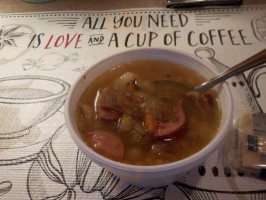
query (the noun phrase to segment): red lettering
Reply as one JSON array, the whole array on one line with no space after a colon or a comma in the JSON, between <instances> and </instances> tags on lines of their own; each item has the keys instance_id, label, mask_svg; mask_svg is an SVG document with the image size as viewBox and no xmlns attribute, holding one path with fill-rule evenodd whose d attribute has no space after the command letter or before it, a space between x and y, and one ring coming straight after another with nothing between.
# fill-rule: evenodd
<instances>
[{"instance_id":1,"label":"red lettering","mask_svg":"<svg viewBox=\"0 0 266 200\"><path fill-rule=\"evenodd\" d=\"M64 40L64 36L62 35L60 35L57 39L54 46L57 47L61 46L63 44ZM61 38L61 43L60 41Z\"/></svg>"},{"instance_id":2,"label":"red lettering","mask_svg":"<svg viewBox=\"0 0 266 200\"><path fill-rule=\"evenodd\" d=\"M70 34L55 36L54 38L54 35L51 35L45 47L45 49L51 49L53 47L57 48L63 46L65 48L70 47L71 43L73 43L72 47L77 48L81 48L81 46L79 46L81 41L81 36L84 34L79 34L75 33L72 37Z\"/></svg>"},{"instance_id":3,"label":"red lettering","mask_svg":"<svg viewBox=\"0 0 266 200\"><path fill-rule=\"evenodd\" d=\"M49 47L50 43L53 38L53 36L52 34L46 46L45 45L45 49L50 49L52 47Z\"/></svg>"},{"instance_id":4,"label":"red lettering","mask_svg":"<svg viewBox=\"0 0 266 200\"><path fill-rule=\"evenodd\" d=\"M73 41L77 34L77 33L69 40L70 35L68 34L67 33L66 40L65 48L69 46L69 44Z\"/></svg>"},{"instance_id":5,"label":"red lettering","mask_svg":"<svg viewBox=\"0 0 266 200\"><path fill-rule=\"evenodd\" d=\"M75 48L80 48L82 47L78 47L78 43L81 42L80 37L84 34L78 34L78 36L75 44Z\"/></svg>"}]
</instances>

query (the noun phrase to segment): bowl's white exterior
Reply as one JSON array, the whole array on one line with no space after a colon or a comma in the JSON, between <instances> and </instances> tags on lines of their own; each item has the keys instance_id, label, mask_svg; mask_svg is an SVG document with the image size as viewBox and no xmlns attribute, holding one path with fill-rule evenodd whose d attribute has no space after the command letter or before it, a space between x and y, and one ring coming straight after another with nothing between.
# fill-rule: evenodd
<instances>
[{"instance_id":1,"label":"bowl's white exterior","mask_svg":"<svg viewBox=\"0 0 266 200\"><path fill-rule=\"evenodd\" d=\"M157 187L169 184L173 182L184 173L203 162L222 142L225 136L231 127L233 115L233 101L230 92L226 83L221 84L215 88L218 93L220 105L222 112L221 123L218 132L212 141L204 148L195 154L185 159L175 162L167 164L154 166L138 166L125 164L113 161L98 154L87 146L81 138L74 120L75 116L74 115L78 101L87 86L99 75L105 71L118 65L124 63L137 60L163 60L181 64L194 70L201 74L207 78L211 78L216 74L212 67L206 63L192 55L180 51L155 48L150 48L146 49L141 49L126 51L107 58L95 64L86 71L76 82L71 88L65 106L65 119L70 134L74 141L84 154L97 164L109 170L124 180L134 185L144 187Z\"/></svg>"}]
</instances>

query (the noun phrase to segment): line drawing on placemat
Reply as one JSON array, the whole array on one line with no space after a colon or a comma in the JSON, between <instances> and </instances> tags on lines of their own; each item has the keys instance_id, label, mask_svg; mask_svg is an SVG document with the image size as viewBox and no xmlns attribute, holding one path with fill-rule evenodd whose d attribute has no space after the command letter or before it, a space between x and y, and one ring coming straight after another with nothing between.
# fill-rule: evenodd
<instances>
[{"instance_id":1,"label":"line drawing on placemat","mask_svg":"<svg viewBox=\"0 0 266 200\"><path fill-rule=\"evenodd\" d=\"M76 52L70 54L65 56L65 55L62 54L57 52L53 52L45 54L44 55L37 59L31 59L33 58L28 59L22 64L22 68L26 71L31 69L33 68L37 68L44 71L52 70L56 69L65 63L70 62L74 63L75 62L79 59L79 54Z\"/></svg>"},{"instance_id":2,"label":"line drawing on placemat","mask_svg":"<svg viewBox=\"0 0 266 200\"><path fill-rule=\"evenodd\" d=\"M253 94L256 98L260 98L261 97L261 93L263 92L261 89L261 85L259 85L259 80L263 78L261 77L266 75L266 65L263 65L255 69L251 70L252 71L248 74L247 79L249 86L250 87L252 92L253 92Z\"/></svg>"},{"instance_id":3,"label":"line drawing on placemat","mask_svg":"<svg viewBox=\"0 0 266 200\"><path fill-rule=\"evenodd\" d=\"M40 17L37 19L41 20L45 20L50 23L55 23L53 24L59 25L65 27L69 29L74 29L79 19L78 17L60 17L62 18L58 17L54 18L55 17L49 17L49 15L45 17Z\"/></svg>"},{"instance_id":4,"label":"line drawing on placemat","mask_svg":"<svg viewBox=\"0 0 266 200\"><path fill-rule=\"evenodd\" d=\"M259 41L266 42L266 15L261 15L263 16L254 17L252 20L251 24L253 32L255 36Z\"/></svg>"},{"instance_id":5,"label":"line drawing on placemat","mask_svg":"<svg viewBox=\"0 0 266 200\"><path fill-rule=\"evenodd\" d=\"M0 65L4 65L15 60L20 57L29 52L30 48L29 48L25 45L25 41L31 37L31 35L35 33L35 29L30 26L25 24L6 24L2 26L0 26L0 53L1 51L0 58Z\"/></svg>"},{"instance_id":6,"label":"line drawing on placemat","mask_svg":"<svg viewBox=\"0 0 266 200\"><path fill-rule=\"evenodd\" d=\"M266 190L248 191L236 191L238 192L231 191L213 190L200 188L191 186L181 182L175 182L174 184L182 191L187 198L189 200L204 200L202 199L214 200L231 199L232 197L237 195L248 200L252 200L255 199L260 200L264 200L266 196Z\"/></svg>"},{"instance_id":7,"label":"line drawing on placemat","mask_svg":"<svg viewBox=\"0 0 266 200\"><path fill-rule=\"evenodd\" d=\"M19 27L21 26L17 25L10 28L6 28L5 26L2 26L0 30L0 50L4 48L5 47L16 47L16 43L15 39L19 37L23 36L28 33L22 32L16 32Z\"/></svg>"},{"instance_id":8,"label":"line drawing on placemat","mask_svg":"<svg viewBox=\"0 0 266 200\"><path fill-rule=\"evenodd\" d=\"M250 108L251 109L253 113L262 113L263 111L260 105L257 101L249 86L247 79L243 73L238 75L231 78L228 82L231 82L232 90L236 90L237 93L246 109ZM206 60L207 60L211 63L212 63L216 70L220 73L225 71L229 69L229 67L225 65L221 62L216 59L215 56L215 52L212 48L206 47L200 47L195 50L195 55L200 58Z\"/></svg>"},{"instance_id":9,"label":"line drawing on placemat","mask_svg":"<svg viewBox=\"0 0 266 200\"><path fill-rule=\"evenodd\" d=\"M110 172L94 163L85 156L77 147L71 139L65 124L56 130L51 138L43 147L29 169L27 181L27 188L30 198L35 200L40 199L56 198L60 199L64 197L72 197L69 199L78 199L79 194L85 196L95 192L100 192L102 199L142 199L153 199L164 200L166 187L145 189L134 186L121 182L121 180ZM51 186L57 190L50 190ZM68 147L65 149L62 147Z\"/></svg>"},{"instance_id":10,"label":"line drawing on placemat","mask_svg":"<svg viewBox=\"0 0 266 200\"><path fill-rule=\"evenodd\" d=\"M55 78L43 76L36 76L19 76L0 78L0 108L1 112L0 119L0 124L1 128L0 133L0 147L1 151L0 158L0 165L8 165L16 162L21 163L25 162L34 158L32 151L26 151L27 148L36 145L43 145L42 143L48 139L51 135L49 133L41 134L42 130L45 131L45 126L57 128L58 124L53 122L53 120L61 124L64 119L63 115L59 113L59 109L63 106L65 99L70 87L68 83L62 80ZM9 155L9 157L4 157L5 155ZM25 149L25 151L21 151L21 149Z\"/></svg>"},{"instance_id":11,"label":"line drawing on placemat","mask_svg":"<svg viewBox=\"0 0 266 200\"><path fill-rule=\"evenodd\" d=\"M1 196L7 193L11 190L12 186L12 183L9 181L2 181L4 182L0 182L0 196Z\"/></svg>"}]
</instances>

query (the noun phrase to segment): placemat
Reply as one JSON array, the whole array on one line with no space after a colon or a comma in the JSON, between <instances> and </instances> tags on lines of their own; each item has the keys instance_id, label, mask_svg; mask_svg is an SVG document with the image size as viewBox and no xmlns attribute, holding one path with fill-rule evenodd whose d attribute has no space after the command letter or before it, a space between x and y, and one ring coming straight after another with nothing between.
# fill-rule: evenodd
<instances>
[{"instance_id":1,"label":"placemat","mask_svg":"<svg viewBox=\"0 0 266 200\"><path fill-rule=\"evenodd\" d=\"M177 199L191 200L209 199L213 200L230 199L266 199L266 188L264 180L237 173L232 168L222 148L218 150L200 166L192 170L183 177L167 187L145 189L136 187L123 182L109 172L93 163L80 152L68 134L64 120L63 108L65 99L70 87L77 78L94 63L106 57L125 50L141 48L156 47L181 50L194 55L210 63L217 72L224 71L266 47L266 5L234 8L186 10L175 10L154 8L148 9L141 9L98 11L27 13L1 14L0 35L0 137L0 199L141 199L162 199L166 200ZM257 113L266 113L266 64L254 70L250 70L227 81L234 96L235 108L235 121L243 111Z\"/></svg>"}]
</instances>

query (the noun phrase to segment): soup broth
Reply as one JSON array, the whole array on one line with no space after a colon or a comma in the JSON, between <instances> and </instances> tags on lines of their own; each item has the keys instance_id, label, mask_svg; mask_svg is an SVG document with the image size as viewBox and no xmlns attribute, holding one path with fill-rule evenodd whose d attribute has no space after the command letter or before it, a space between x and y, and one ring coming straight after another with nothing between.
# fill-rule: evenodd
<instances>
[{"instance_id":1,"label":"soup broth","mask_svg":"<svg viewBox=\"0 0 266 200\"><path fill-rule=\"evenodd\" d=\"M184 88L179 83L192 87L206 80L197 73L189 69L174 63L164 61L152 60L143 60L123 64L115 67L96 78L86 89L79 101L78 108L76 114L76 122L80 133L84 141L94 150L104 156L120 162L136 165L152 165L165 164L183 159L199 151L211 141L217 131L220 122L221 112L219 108L217 94L211 90L202 95Z\"/></svg>"}]
</instances>

